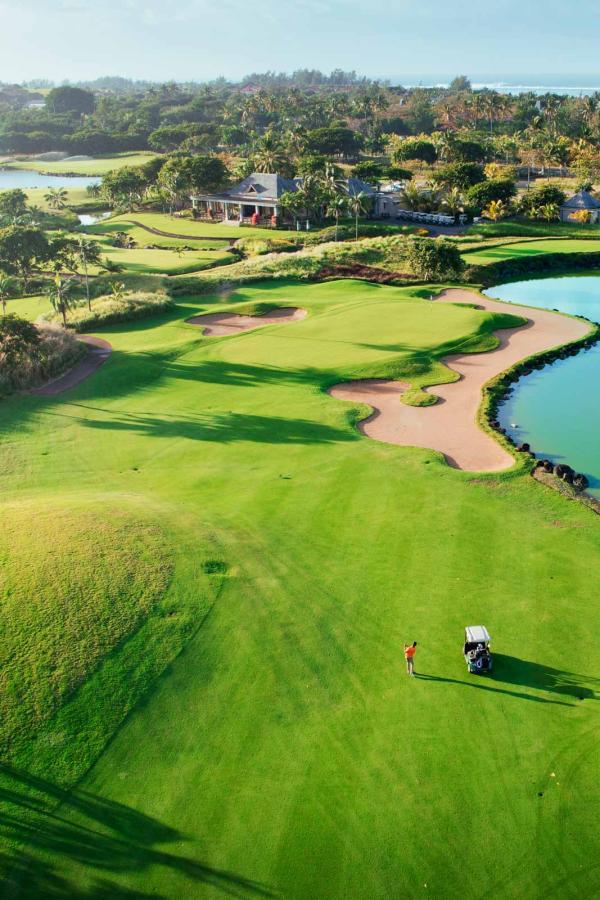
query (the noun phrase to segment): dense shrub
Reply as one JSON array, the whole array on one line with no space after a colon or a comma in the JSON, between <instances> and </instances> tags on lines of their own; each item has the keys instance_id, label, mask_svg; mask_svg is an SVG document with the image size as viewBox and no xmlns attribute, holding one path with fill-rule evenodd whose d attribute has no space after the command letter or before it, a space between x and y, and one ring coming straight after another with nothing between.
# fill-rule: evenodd
<instances>
[{"instance_id":1,"label":"dense shrub","mask_svg":"<svg viewBox=\"0 0 600 900\"><path fill-rule=\"evenodd\" d=\"M524 194L520 202L521 209L525 214L530 215L536 210L543 206L552 205L560 206L565 202L566 196L562 190L554 185L548 184L534 188Z\"/></svg>"},{"instance_id":2,"label":"dense shrub","mask_svg":"<svg viewBox=\"0 0 600 900\"><path fill-rule=\"evenodd\" d=\"M467 192L465 198L468 206L479 212L486 207L493 201L501 201L506 204L515 196L516 192L515 184L509 179L492 179L494 180L483 181L470 187Z\"/></svg>"},{"instance_id":3,"label":"dense shrub","mask_svg":"<svg viewBox=\"0 0 600 900\"><path fill-rule=\"evenodd\" d=\"M460 277L465 267L458 247L444 239L412 238L406 241L406 260L415 276L423 280L432 281L455 280Z\"/></svg>"},{"instance_id":4,"label":"dense shrub","mask_svg":"<svg viewBox=\"0 0 600 900\"><path fill-rule=\"evenodd\" d=\"M468 162L456 162L441 167L433 174L433 180L438 184L447 188L451 188L455 187L461 190L466 190L472 186L485 180L485 174L482 166L476 163Z\"/></svg>"},{"instance_id":5,"label":"dense shrub","mask_svg":"<svg viewBox=\"0 0 600 900\"><path fill-rule=\"evenodd\" d=\"M44 324L38 327L27 321L9 314L0 323L0 391L4 394L37 386L67 370L85 354L86 348L76 340L73 334L56 325Z\"/></svg>"}]
</instances>

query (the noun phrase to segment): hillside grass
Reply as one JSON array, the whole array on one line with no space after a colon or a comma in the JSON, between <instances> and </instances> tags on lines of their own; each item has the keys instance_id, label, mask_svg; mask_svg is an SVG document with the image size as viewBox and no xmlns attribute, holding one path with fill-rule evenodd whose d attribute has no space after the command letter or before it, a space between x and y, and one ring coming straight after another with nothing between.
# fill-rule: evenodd
<instances>
[{"instance_id":1,"label":"hillside grass","mask_svg":"<svg viewBox=\"0 0 600 900\"><path fill-rule=\"evenodd\" d=\"M33 503L30 522L72 499L111 522L113 510L127 509L164 535L175 562L166 600L79 688L24 765L2 770L3 834L11 872L5 890L21 896L265 896L387 899L394 896L464 897L465 884L482 884L499 895L524 898L598 893L596 809L600 800L597 697L600 669L596 647L600 613L592 586L600 576L597 516L537 484L520 468L488 476L452 470L435 452L388 445L367 439L354 426L366 410L331 398L324 390L334 382L360 377L451 378L440 357L459 348L489 347L493 319L483 310L422 300L423 289L386 287L350 281L306 285L283 279L212 296L185 298L158 319L109 328L113 356L89 379L57 399L22 398L0 405L0 488L7 518L15 504ZM184 319L199 313L260 305L293 305L308 309L304 320L225 338L208 338ZM86 524L81 578L102 596L113 555L117 584L127 583L120 539L88 545ZM482 622L492 633L496 672L488 679L467 675L462 656L463 626ZM114 697L113 739L86 778L74 785L106 743L108 696ZM415 679L406 677L401 644L418 639ZM22 558L35 558L40 543L34 527L21 532ZM14 564L20 595L29 597L27 568ZM125 700L133 703L143 689L146 695L120 727ZM45 651L32 633L32 670ZM43 542L62 549L61 526ZM77 599L77 615L96 615ZM47 595L62 596L59 577Z\"/></svg>"},{"instance_id":2,"label":"hillside grass","mask_svg":"<svg viewBox=\"0 0 600 900\"><path fill-rule=\"evenodd\" d=\"M503 243L485 247L480 250L471 249L463 254L463 259L467 264L476 265L484 265L502 260L527 257L551 253L600 253L600 233L597 240L584 239L580 240L543 239L525 241L521 243Z\"/></svg>"}]
</instances>

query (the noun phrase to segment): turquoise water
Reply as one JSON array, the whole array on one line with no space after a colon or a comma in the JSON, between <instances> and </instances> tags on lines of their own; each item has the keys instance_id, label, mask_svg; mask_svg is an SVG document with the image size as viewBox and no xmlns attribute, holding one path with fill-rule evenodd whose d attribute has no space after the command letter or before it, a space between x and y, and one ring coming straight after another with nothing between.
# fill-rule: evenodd
<instances>
[{"instance_id":1,"label":"turquoise water","mask_svg":"<svg viewBox=\"0 0 600 900\"><path fill-rule=\"evenodd\" d=\"M35 188L85 188L90 185L100 183L102 178L86 176L73 176L47 175L31 170L4 169L0 168L0 190L19 188L23 190Z\"/></svg>"},{"instance_id":2,"label":"turquoise water","mask_svg":"<svg viewBox=\"0 0 600 900\"><path fill-rule=\"evenodd\" d=\"M600 498L600 417L598 399L600 383L600 345L573 357L559 361L517 381L513 392L501 408L499 418L502 424L517 442L528 441L536 456L570 464L576 471L585 473L590 482L590 491ZM600 323L600 276L572 276L510 283L487 289L486 295L497 299L582 315Z\"/></svg>"}]
</instances>

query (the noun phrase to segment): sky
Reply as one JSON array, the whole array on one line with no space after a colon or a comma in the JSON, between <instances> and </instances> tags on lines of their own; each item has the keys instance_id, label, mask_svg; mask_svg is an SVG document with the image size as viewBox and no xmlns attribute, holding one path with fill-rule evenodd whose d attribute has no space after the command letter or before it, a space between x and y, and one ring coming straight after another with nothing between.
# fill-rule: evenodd
<instances>
[{"instance_id":1,"label":"sky","mask_svg":"<svg viewBox=\"0 0 600 900\"><path fill-rule=\"evenodd\" d=\"M0 81L13 82L37 78L83 80L109 75L154 80L208 80L222 75L236 81L251 71L291 71L298 67L353 70L371 77L389 78L394 83L428 81L434 73L443 75L466 74L474 80L528 76L533 81L542 74L581 76L599 75L600 0L579 0L571 6L562 0L349 0L0 0Z\"/></svg>"}]
</instances>

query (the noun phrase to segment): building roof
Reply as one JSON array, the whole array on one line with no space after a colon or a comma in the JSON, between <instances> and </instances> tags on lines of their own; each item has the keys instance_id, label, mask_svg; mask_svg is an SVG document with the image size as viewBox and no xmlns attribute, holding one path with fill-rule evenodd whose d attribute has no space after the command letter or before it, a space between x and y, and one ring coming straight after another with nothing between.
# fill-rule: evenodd
<instances>
[{"instance_id":1,"label":"building roof","mask_svg":"<svg viewBox=\"0 0 600 900\"><path fill-rule=\"evenodd\" d=\"M376 193L374 187L370 184L360 179L351 177L347 181L347 189L350 196L355 196L361 193L372 195Z\"/></svg>"},{"instance_id":2,"label":"building roof","mask_svg":"<svg viewBox=\"0 0 600 900\"><path fill-rule=\"evenodd\" d=\"M596 200L588 191L580 191L563 203L563 208L583 210L600 209L600 201Z\"/></svg>"},{"instance_id":3,"label":"building roof","mask_svg":"<svg viewBox=\"0 0 600 900\"><path fill-rule=\"evenodd\" d=\"M253 204L273 203L279 201L283 193L296 191L303 179L288 179L277 174L265 173L253 173L241 182L217 194L202 194L194 195L191 199L204 200L228 201ZM355 196L362 192L372 197L376 192L373 186L357 178L349 178L346 183L349 196Z\"/></svg>"}]
</instances>

